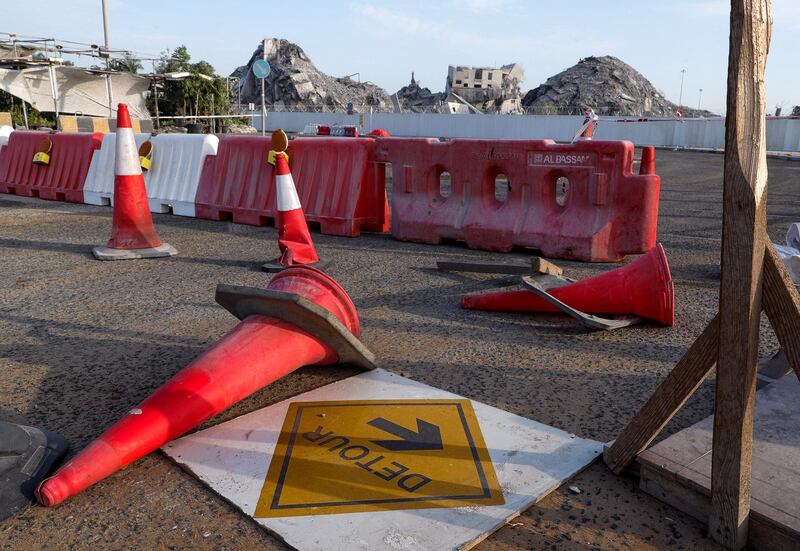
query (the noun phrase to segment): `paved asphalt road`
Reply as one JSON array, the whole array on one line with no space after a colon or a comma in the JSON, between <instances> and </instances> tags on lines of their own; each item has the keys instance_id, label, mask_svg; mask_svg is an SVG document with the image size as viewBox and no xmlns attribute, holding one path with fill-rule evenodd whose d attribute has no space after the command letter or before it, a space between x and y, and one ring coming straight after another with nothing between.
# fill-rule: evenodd
<instances>
[{"instance_id":1,"label":"paved asphalt road","mask_svg":"<svg viewBox=\"0 0 800 551\"><path fill-rule=\"evenodd\" d=\"M658 151L658 172L662 177L659 236L666 249L676 286L676 325L671 328L644 325L609 333L586 332L568 319L556 316L482 313L458 309L458 295L503 284L490 276L437 273L435 260L501 260L526 257L524 250L508 255L470 250L457 244L437 247L393 241L389 236L365 235L355 239L313 235L322 254L336 259L329 272L348 290L360 311L364 343L376 353L381 365L391 371L602 442L612 440L665 376L717 310L723 157L716 154ZM217 282L264 287L268 277L256 268L277 253L276 230L162 215L154 216L162 238L179 249L180 256L163 260L103 263L91 259L90 247L107 241L111 209L0 195L0 418L46 427L67 436L75 452L236 324L236 320L213 301ZM52 510L36 507L0 524L0 549L285 549L284 545L157 452ZM616 477L598 462L482 543L477 549L714 549L701 524L639 492L633 479ZM789 223L800 220L800 162L770 161L769 230L773 240L782 241ZM215 424L355 373L354 369L339 367L303 368L208 422ZM707 382L668 427L669 434L710 414L714 381ZM615 266L556 261L569 277L584 278ZM774 334L763 322L762 358L777 350ZM575 484L584 491L576 496L566 490Z\"/></svg>"}]
</instances>

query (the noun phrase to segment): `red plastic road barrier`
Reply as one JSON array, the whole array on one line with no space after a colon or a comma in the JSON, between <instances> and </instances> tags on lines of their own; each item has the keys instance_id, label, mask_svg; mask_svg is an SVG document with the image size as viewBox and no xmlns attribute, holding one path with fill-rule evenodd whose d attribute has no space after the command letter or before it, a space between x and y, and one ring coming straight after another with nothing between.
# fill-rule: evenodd
<instances>
[{"instance_id":1,"label":"red plastic road barrier","mask_svg":"<svg viewBox=\"0 0 800 551\"><path fill-rule=\"evenodd\" d=\"M83 188L94 151L100 147L103 134L55 133L16 130L10 135L0 162L0 192L32 197L78 203L83 203ZM49 166L34 164L32 160L44 138L49 138L52 142Z\"/></svg>"},{"instance_id":2,"label":"red plastic road barrier","mask_svg":"<svg viewBox=\"0 0 800 551\"><path fill-rule=\"evenodd\" d=\"M587 141L570 144L557 144L550 140L455 140L442 142L424 138L377 138L376 160L391 163L393 179L392 202L392 235L399 240L436 244L445 239L463 240L471 248L504 251L520 246L539 249L547 257L600 262L621 260L625 255L646 252L655 246L660 182L658 175L636 175L632 173L634 145L624 141ZM496 179L502 175L508 180L507 193L497 193ZM450 174L449 183L440 177L446 172Z\"/></svg>"},{"instance_id":3,"label":"red plastic road barrier","mask_svg":"<svg viewBox=\"0 0 800 551\"><path fill-rule=\"evenodd\" d=\"M623 267L562 287L548 291L553 296L572 307L583 312L625 315L632 314L670 326L674 325L674 287L663 246L659 243L649 253L640 257ZM556 307L529 290L508 291L468 294L461 297L461 307L467 309L503 311L561 312Z\"/></svg>"},{"instance_id":4,"label":"red plastic road barrier","mask_svg":"<svg viewBox=\"0 0 800 551\"><path fill-rule=\"evenodd\" d=\"M335 364L340 358L329 345L290 323L262 315L249 315L211 348L203 353L82 451L58 470L53 477L44 481L36 491L37 498L44 506L54 506L156 449L256 391L303 365ZM268 289L302 297L331 313L354 335L360 334L358 315L348 295L332 278L313 268L299 266L286 269L271 279Z\"/></svg>"},{"instance_id":5,"label":"red plastic road barrier","mask_svg":"<svg viewBox=\"0 0 800 551\"><path fill-rule=\"evenodd\" d=\"M375 140L371 138L298 138L290 142L288 150L290 167L307 221L319 223L321 232L325 234L356 237L363 231L385 232L389 226L389 213L385 190L385 165L373 162ZM276 213L276 201L274 167L266 162L271 143L269 137L253 136L223 136L220 141L217 155L206 158L196 197L196 217L221 221L229 218L236 223L262 225L273 223Z\"/></svg>"}]
</instances>

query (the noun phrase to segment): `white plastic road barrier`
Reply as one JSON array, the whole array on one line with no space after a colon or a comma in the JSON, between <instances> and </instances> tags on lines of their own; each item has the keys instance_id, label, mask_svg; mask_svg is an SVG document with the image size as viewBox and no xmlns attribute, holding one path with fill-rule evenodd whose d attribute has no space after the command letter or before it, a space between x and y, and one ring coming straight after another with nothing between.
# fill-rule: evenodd
<instances>
[{"instance_id":1,"label":"white plastic road barrier","mask_svg":"<svg viewBox=\"0 0 800 551\"><path fill-rule=\"evenodd\" d=\"M195 197L205 158L209 155L217 155L219 140L215 135L193 134L189 135L179 134L161 134L151 138L152 144L151 169L144 175L151 212L172 212L177 215L195 217Z\"/></svg>"},{"instance_id":2,"label":"white plastic road barrier","mask_svg":"<svg viewBox=\"0 0 800 551\"><path fill-rule=\"evenodd\" d=\"M113 199L115 167L116 133L104 134L101 149L95 150L84 186L84 203L95 205L112 205ZM135 134L136 149L149 138L150 134Z\"/></svg>"},{"instance_id":3,"label":"white plastic road barrier","mask_svg":"<svg viewBox=\"0 0 800 551\"><path fill-rule=\"evenodd\" d=\"M5 126L0 126L0 148L7 143L10 135L14 130L12 126L3 125Z\"/></svg>"},{"instance_id":4,"label":"white plastic road barrier","mask_svg":"<svg viewBox=\"0 0 800 551\"><path fill-rule=\"evenodd\" d=\"M215 135L204 135L163 134L152 137L148 134L135 134L136 148L150 138L152 144L151 169L145 173L145 179L150 211L162 213L171 211L177 215L195 217L195 197L204 161L207 155L216 155L219 141ZM113 205L114 165L116 141L116 134L105 134L101 148L94 153L84 188L84 202L88 204L101 205Z\"/></svg>"},{"instance_id":5,"label":"white plastic road barrier","mask_svg":"<svg viewBox=\"0 0 800 551\"><path fill-rule=\"evenodd\" d=\"M5 125L0 127L0 160L2 157L4 145L8 142L10 134L14 131L13 127Z\"/></svg>"}]
</instances>

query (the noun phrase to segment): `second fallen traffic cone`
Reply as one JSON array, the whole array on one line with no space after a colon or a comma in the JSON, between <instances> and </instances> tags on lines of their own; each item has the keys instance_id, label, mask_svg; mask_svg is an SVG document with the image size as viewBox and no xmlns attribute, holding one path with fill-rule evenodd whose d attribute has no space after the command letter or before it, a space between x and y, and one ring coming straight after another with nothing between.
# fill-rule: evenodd
<instances>
[{"instance_id":1,"label":"second fallen traffic cone","mask_svg":"<svg viewBox=\"0 0 800 551\"><path fill-rule=\"evenodd\" d=\"M170 245L162 242L155 229L149 207L145 184L127 105L120 102L118 109L116 137L113 221L112 234L106 246L93 248L93 255L100 260L117 260L174 256L178 251Z\"/></svg>"},{"instance_id":2,"label":"second fallen traffic cone","mask_svg":"<svg viewBox=\"0 0 800 551\"><path fill-rule=\"evenodd\" d=\"M283 130L279 129L272 134L272 141L273 149L270 153L270 159L274 159L275 165L275 182L277 207L275 221L278 232L278 242L280 255L277 259L263 265L262 269L268 272L276 272L291 266L302 265L309 265L322 269L329 263L319 258L315 249L289 167L288 156L285 151L288 145L288 140Z\"/></svg>"},{"instance_id":3,"label":"second fallen traffic cone","mask_svg":"<svg viewBox=\"0 0 800 551\"><path fill-rule=\"evenodd\" d=\"M670 326L674 325L674 287L663 246L658 244L654 248L627 265L596 276L549 291L551 295L575 309L583 312L622 315L634 315ZM468 294L461 297L461 307L467 309L505 311L560 312L558 308L529 290L508 291Z\"/></svg>"},{"instance_id":4,"label":"second fallen traffic cone","mask_svg":"<svg viewBox=\"0 0 800 551\"><path fill-rule=\"evenodd\" d=\"M44 506L54 506L160 447L272 382L305 365L349 363L366 368L374 368L374 356L357 339L360 329L358 314L349 296L330 276L313 268L298 266L288 268L274 277L266 290L219 285L217 289L216 301L242 320L238 325L100 436L38 487L35 495Z\"/></svg>"}]
</instances>

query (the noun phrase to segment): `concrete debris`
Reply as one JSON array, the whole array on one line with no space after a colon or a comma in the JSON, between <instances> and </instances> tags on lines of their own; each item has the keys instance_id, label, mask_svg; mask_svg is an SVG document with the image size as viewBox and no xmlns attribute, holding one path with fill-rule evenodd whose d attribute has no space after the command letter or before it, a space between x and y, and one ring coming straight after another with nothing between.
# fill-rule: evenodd
<instances>
[{"instance_id":1,"label":"concrete debris","mask_svg":"<svg viewBox=\"0 0 800 551\"><path fill-rule=\"evenodd\" d=\"M673 117L678 106L668 100L640 73L616 57L610 56L592 57L583 58L575 65L549 78L545 83L530 91L523 97L522 104L527 112L535 114L582 114L584 108L591 107L600 115ZM710 111L690 109L684 105L682 111L684 117L713 116Z\"/></svg>"},{"instance_id":2,"label":"concrete debris","mask_svg":"<svg viewBox=\"0 0 800 551\"><path fill-rule=\"evenodd\" d=\"M576 486L569 486L569 491L574 494L581 494L582 492L580 488Z\"/></svg>"},{"instance_id":3,"label":"concrete debris","mask_svg":"<svg viewBox=\"0 0 800 551\"><path fill-rule=\"evenodd\" d=\"M255 134L259 131L255 127L247 125L236 124L230 125L227 129L227 133L232 134Z\"/></svg>"},{"instance_id":4,"label":"concrete debris","mask_svg":"<svg viewBox=\"0 0 800 551\"><path fill-rule=\"evenodd\" d=\"M356 112L367 112L371 108L376 111L390 111L392 102L386 91L372 83L361 83L349 78L336 78L319 71L299 46L284 39L271 38L266 40L266 58L272 70L265 80L265 94L266 104L272 109L316 111L325 109L330 110L344 110L349 102ZM264 42L257 48L246 65L237 68L230 76L239 78L239 86L242 104L253 103L261 105L261 81L252 74L252 66L255 61L263 58Z\"/></svg>"},{"instance_id":5,"label":"concrete debris","mask_svg":"<svg viewBox=\"0 0 800 551\"><path fill-rule=\"evenodd\" d=\"M182 126L166 125L154 130L152 134L165 134L170 133L187 134L187 128Z\"/></svg>"},{"instance_id":6,"label":"concrete debris","mask_svg":"<svg viewBox=\"0 0 800 551\"><path fill-rule=\"evenodd\" d=\"M525 78L523 68L518 64L489 67L448 66L445 92L432 92L429 88L421 86L412 73L410 83L391 95L373 83L355 81L350 77L336 78L319 71L300 46L283 39L266 39L266 58L272 70L266 79L265 100L270 110L323 111L343 111L351 103L355 112L383 111L423 113L476 114L583 114L585 107L592 107L598 114L607 116L674 117L678 106L669 101L640 73L616 57L606 56L584 58L575 65L556 75L523 96L519 86ZM236 69L230 76L239 78L238 89L233 95L245 104L261 105L261 81L252 74L252 64L263 57L264 42L254 52L247 64ZM712 112L682 106L682 117L714 116Z\"/></svg>"},{"instance_id":7,"label":"concrete debris","mask_svg":"<svg viewBox=\"0 0 800 551\"><path fill-rule=\"evenodd\" d=\"M423 87L416 81L412 72L410 84L401 88L392 98L395 107L395 111L421 113L443 113L448 111L445 105L446 94L440 92L432 93L429 88Z\"/></svg>"}]
</instances>

